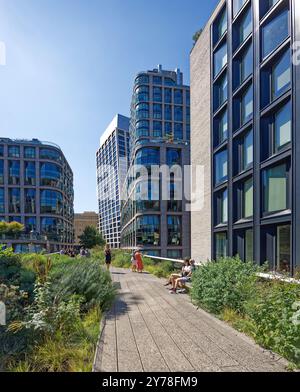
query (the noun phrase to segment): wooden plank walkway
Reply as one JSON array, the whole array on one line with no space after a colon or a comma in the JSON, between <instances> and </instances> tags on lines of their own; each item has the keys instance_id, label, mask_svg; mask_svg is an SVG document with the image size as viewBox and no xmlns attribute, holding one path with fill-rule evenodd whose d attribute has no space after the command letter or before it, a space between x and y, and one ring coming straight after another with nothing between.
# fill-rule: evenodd
<instances>
[{"instance_id":1,"label":"wooden plank walkway","mask_svg":"<svg viewBox=\"0 0 300 392\"><path fill-rule=\"evenodd\" d=\"M190 371L205 372L277 372L286 370L287 362L276 355L257 346L251 339L236 331L226 324L192 305L188 295L171 295L163 285L164 281L147 274L138 274L122 269L112 268L112 278L119 290L119 295L111 311L107 314L103 323L103 328L95 359L94 372L168 372Z\"/></svg>"}]
</instances>

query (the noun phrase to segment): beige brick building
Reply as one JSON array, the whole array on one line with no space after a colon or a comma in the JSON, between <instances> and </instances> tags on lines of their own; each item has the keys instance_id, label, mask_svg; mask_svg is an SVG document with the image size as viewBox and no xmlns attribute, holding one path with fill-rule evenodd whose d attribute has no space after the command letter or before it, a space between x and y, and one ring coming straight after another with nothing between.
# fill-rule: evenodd
<instances>
[{"instance_id":1,"label":"beige brick building","mask_svg":"<svg viewBox=\"0 0 300 392\"><path fill-rule=\"evenodd\" d=\"M87 226L93 226L98 229L98 215L94 212L84 212L82 213L75 213L74 218L75 241L75 244L79 244L79 236L81 236L84 230Z\"/></svg>"},{"instance_id":2,"label":"beige brick building","mask_svg":"<svg viewBox=\"0 0 300 392\"><path fill-rule=\"evenodd\" d=\"M204 165L204 205L200 212L193 212L191 215L191 240L192 256L197 262L204 261L211 258L211 155L211 109L210 105L211 99L210 74L211 72L210 61L210 26L212 21L216 16L225 2L221 2L218 6L208 22L191 53L190 60L191 76L191 166Z\"/></svg>"}]
</instances>

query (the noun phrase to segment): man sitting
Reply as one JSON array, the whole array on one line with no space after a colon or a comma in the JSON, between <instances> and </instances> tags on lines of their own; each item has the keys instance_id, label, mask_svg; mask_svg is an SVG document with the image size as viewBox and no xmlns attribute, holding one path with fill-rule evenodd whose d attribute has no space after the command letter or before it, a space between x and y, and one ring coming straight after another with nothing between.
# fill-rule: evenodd
<instances>
[{"instance_id":1,"label":"man sitting","mask_svg":"<svg viewBox=\"0 0 300 392\"><path fill-rule=\"evenodd\" d=\"M177 288L181 287L181 289L182 290L178 291L180 293L185 293L186 291L186 283L190 282L192 277L192 275L196 268L195 264L195 260L190 260L189 264L189 271L186 275L173 280L172 288L170 291L171 294L177 294Z\"/></svg>"}]
</instances>

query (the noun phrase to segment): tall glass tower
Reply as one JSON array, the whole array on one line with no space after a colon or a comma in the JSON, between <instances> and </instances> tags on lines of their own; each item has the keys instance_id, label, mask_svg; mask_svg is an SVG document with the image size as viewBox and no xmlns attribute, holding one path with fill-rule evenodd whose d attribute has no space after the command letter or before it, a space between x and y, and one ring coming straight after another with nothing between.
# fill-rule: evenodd
<instances>
[{"instance_id":1,"label":"tall glass tower","mask_svg":"<svg viewBox=\"0 0 300 392\"><path fill-rule=\"evenodd\" d=\"M190 164L190 90L188 86L183 85L183 75L178 68L176 71L164 71L160 65L155 70L138 73L134 83L131 110L130 133L130 168L136 168L143 165L144 173L134 173L130 170L123 188L124 193L122 209L122 225L121 246L128 249L141 248L145 253L157 256L176 258L181 258L190 255L190 213L186 211L186 201L184 197L175 197L175 195L183 194L184 178L179 181L172 177L168 184L161 180L163 174L159 173L149 179L149 174L153 165L161 167L163 164L170 168L177 164L180 168ZM165 185L170 198L163 197ZM145 199L145 188L148 192Z\"/></svg>"},{"instance_id":2,"label":"tall glass tower","mask_svg":"<svg viewBox=\"0 0 300 392\"><path fill-rule=\"evenodd\" d=\"M96 156L97 164L97 184L99 212L99 229L107 243L113 248L119 248L120 244L120 214L121 198L120 200L121 191L120 191L125 179L128 167L129 159L129 118L118 114L115 117L104 133L100 140L100 147L97 152Z\"/></svg>"}]
</instances>

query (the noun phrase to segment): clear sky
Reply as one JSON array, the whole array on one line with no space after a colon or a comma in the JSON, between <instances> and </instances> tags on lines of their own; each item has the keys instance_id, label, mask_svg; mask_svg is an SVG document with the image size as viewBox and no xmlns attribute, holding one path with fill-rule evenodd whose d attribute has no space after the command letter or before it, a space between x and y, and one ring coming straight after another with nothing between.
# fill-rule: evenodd
<instances>
[{"instance_id":1,"label":"clear sky","mask_svg":"<svg viewBox=\"0 0 300 392\"><path fill-rule=\"evenodd\" d=\"M75 194L75 211L97 210L95 154L98 146L100 137L116 113L129 115L129 110L134 77L137 72L151 69L162 63L164 69L182 68L185 83L189 83L189 53L192 46L192 35L205 24L219 0L8 0L0 0L0 40L6 44L6 66L0 66L0 136L15 138L37 138L59 144L64 152L74 172Z\"/></svg>"}]
</instances>

